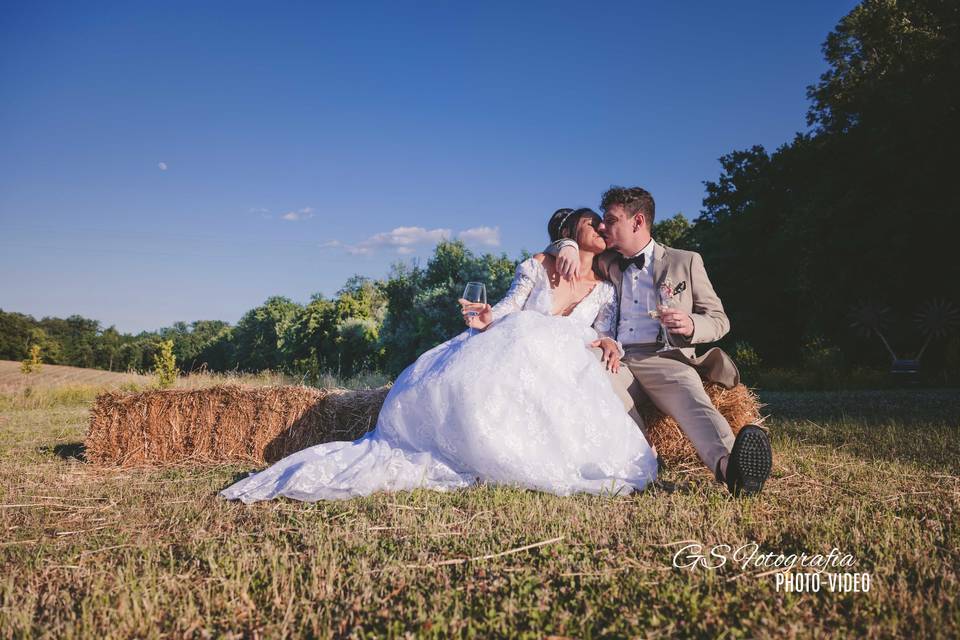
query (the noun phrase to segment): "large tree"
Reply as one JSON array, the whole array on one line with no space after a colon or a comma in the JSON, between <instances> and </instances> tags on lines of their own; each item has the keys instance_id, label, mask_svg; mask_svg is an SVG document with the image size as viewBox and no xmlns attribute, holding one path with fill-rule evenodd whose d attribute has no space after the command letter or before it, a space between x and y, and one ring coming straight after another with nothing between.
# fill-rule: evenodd
<instances>
[{"instance_id":1,"label":"large tree","mask_svg":"<svg viewBox=\"0 0 960 640\"><path fill-rule=\"evenodd\" d=\"M960 197L953 186L960 119L960 3L934 0L866 1L845 16L826 40L823 51L830 68L810 90L809 130L769 155L759 146L722 157L723 172L717 181L708 181L703 213L693 232L734 323L731 339L745 339L761 346L768 361L796 361L802 344L819 335L827 337L857 359L878 359L884 356L879 344L858 345L849 327L848 311L857 302L870 301L893 308L892 331L900 355L909 355L922 341L909 320L924 300L938 296L957 298L958 264L953 258L952 218L960 211Z\"/></svg>"},{"instance_id":2,"label":"large tree","mask_svg":"<svg viewBox=\"0 0 960 640\"><path fill-rule=\"evenodd\" d=\"M289 326L296 317L300 309L299 305L285 297L275 296L268 299L264 304L249 311L243 316L234 330L233 337L235 348L235 367L244 371L278 370L283 368L283 337Z\"/></svg>"}]
</instances>

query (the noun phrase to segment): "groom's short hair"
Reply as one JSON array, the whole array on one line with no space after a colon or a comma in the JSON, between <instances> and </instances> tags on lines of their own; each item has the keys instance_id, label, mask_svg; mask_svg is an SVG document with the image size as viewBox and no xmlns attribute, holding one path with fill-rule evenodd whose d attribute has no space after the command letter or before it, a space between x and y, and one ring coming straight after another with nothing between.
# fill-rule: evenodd
<instances>
[{"instance_id":1,"label":"groom's short hair","mask_svg":"<svg viewBox=\"0 0 960 640\"><path fill-rule=\"evenodd\" d=\"M655 203L651 194L643 188L637 187L627 188L619 186L611 186L602 196L600 207L602 211L606 212L613 206L621 205L631 219L638 213L643 213L648 227L652 231L655 215Z\"/></svg>"}]
</instances>

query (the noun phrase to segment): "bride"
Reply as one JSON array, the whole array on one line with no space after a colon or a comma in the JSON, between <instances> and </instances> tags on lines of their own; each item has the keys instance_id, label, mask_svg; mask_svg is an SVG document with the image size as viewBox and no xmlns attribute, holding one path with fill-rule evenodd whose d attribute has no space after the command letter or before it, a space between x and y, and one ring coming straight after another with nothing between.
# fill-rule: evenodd
<instances>
[{"instance_id":1,"label":"bride","mask_svg":"<svg viewBox=\"0 0 960 640\"><path fill-rule=\"evenodd\" d=\"M319 444L293 454L219 492L221 496L247 503L283 496L304 501L344 499L376 492L421 489L451 490L479 482L518 486L564 495L580 492L616 494L639 490L656 478L656 457L635 422L627 415L601 364L588 347L611 329L617 314L613 285L598 278L592 269L593 259L607 246L597 230L601 218L590 209L558 209L547 226L552 241L566 236L577 240L587 276L573 284L558 277L552 257L539 254L521 263L506 297L493 307L460 301L469 330L426 352L400 374L385 400L374 429L356 441ZM618 365L613 339L604 339L605 353L611 367Z\"/></svg>"}]
</instances>

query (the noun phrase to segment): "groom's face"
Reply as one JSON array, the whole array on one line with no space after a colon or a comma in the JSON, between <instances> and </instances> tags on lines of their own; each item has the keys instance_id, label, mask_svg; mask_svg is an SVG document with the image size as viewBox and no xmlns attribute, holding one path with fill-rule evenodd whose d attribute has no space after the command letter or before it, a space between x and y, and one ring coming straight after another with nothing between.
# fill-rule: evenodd
<instances>
[{"instance_id":1,"label":"groom's face","mask_svg":"<svg viewBox=\"0 0 960 640\"><path fill-rule=\"evenodd\" d=\"M619 250L632 243L638 226L643 224L642 213L631 218L621 205L613 205L606 211L598 230L601 235L606 241L608 249Z\"/></svg>"}]
</instances>

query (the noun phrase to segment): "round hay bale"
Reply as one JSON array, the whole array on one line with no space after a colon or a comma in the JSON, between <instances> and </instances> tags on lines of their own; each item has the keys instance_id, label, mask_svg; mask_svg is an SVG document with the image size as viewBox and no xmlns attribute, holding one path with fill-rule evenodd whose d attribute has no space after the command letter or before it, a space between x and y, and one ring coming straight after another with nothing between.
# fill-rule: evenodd
<instances>
[{"instance_id":1,"label":"round hay bale","mask_svg":"<svg viewBox=\"0 0 960 640\"><path fill-rule=\"evenodd\" d=\"M704 468L692 444L674 419L661 413L649 399L645 399L637 406L646 426L646 436L666 464L678 465L691 464ZM705 383L705 390L713 403L730 425L735 435L746 424L758 424L761 420L760 410L761 404L757 396L743 384L739 384L731 389L727 389L717 383Z\"/></svg>"}]
</instances>

